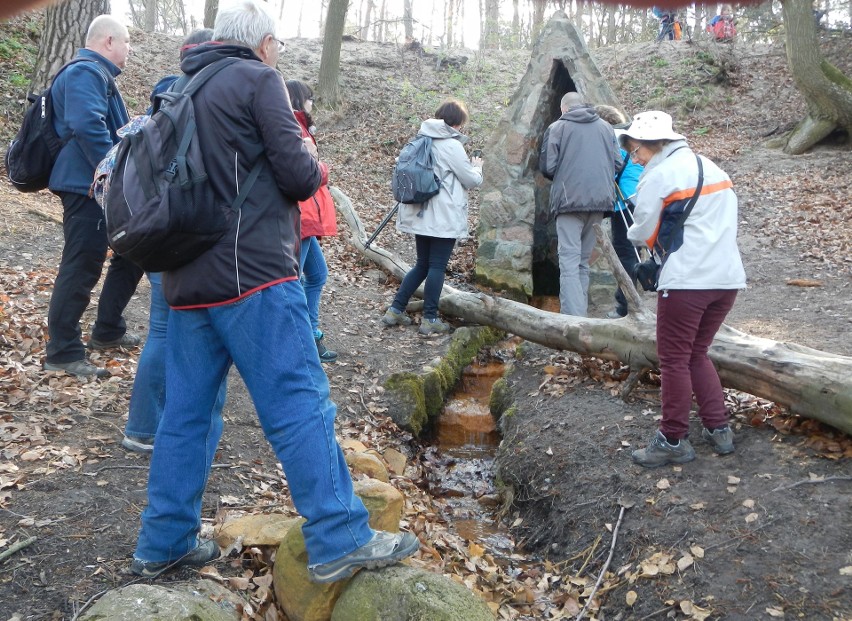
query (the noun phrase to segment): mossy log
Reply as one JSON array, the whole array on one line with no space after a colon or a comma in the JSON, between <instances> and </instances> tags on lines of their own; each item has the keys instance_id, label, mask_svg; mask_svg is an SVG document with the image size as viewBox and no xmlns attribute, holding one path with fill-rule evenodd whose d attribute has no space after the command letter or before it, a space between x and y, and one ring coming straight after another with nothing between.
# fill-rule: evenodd
<instances>
[{"instance_id":1,"label":"mossy log","mask_svg":"<svg viewBox=\"0 0 852 621\"><path fill-rule=\"evenodd\" d=\"M818 420L852 435L852 358L792 344L751 336L724 325L717 335L709 353L725 386L776 402L805 417ZM611 264L617 280L627 296L631 312L628 317L614 320L577 317L542 311L528 305L479 293L467 293L445 285L439 303L441 312L463 318L467 321L490 326L555 349L566 350L621 362L636 370L657 366L655 325L656 317L644 304L618 261L614 251L598 226L598 237ZM365 251L366 234L350 200L336 187L331 190L338 210L348 225L350 244L400 280L410 268L404 261L374 243Z\"/></svg>"}]
</instances>

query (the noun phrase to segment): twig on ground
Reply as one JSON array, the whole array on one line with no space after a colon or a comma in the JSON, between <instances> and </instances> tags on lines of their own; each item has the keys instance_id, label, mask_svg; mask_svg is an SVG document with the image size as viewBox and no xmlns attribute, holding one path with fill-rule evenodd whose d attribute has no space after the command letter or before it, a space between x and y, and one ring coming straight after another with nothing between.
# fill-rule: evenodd
<instances>
[{"instance_id":1,"label":"twig on ground","mask_svg":"<svg viewBox=\"0 0 852 621\"><path fill-rule=\"evenodd\" d=\"M625 512L629 506L621 505L619 515L613 533L609 554L601 570L597 580L583 608L576 618L576 621L581 621L590 606L597 591L612 560L617 540L619 528Z\"/></svg>"},{"instance_id":2,"label":"twig on ground","mask_svg":"<svg viewBox=\"0 0 852 621\"><path fill-rule=\"evenodd\" d=\"M80 616L95 600L99 598L111 589L106 589L90 597L76 613L72 618L71 621L76 621ZM132 584L139 581L138 579L128 584Z\"/></svg>"},{"instance_id":3,"label":"twig on ground","mask_svg":"<svg viewBox=\"0 0 852 621\"><path fill-rule=\"evenodd\" d=\"M709 545L704 548L705 552L712 549L722 547L756 533L768 527L782 518L775 518L756 528L745 533L738 535L720 543Z\"/></svg>"},{"instance_id":4,"label":"twig on ground","mask_svg":"<svg viewBox=\"0 0 852 621\"><path fill-rule=\"evenodd\" d=\"M95 476L101 472L106 470L119 469L134 469L147 470L149 466L131 465L108 465L100 468L92 472L81 472L85 476Z\"/></svg>"},{"instance_id":5,"label":"twig on ground","mask_svg":"<svg viewBox=\"0 0 852 621\"><path fill-rule=\"evenodd\" d=\"M775 492L789 489L806 484L815 484L833 481L847 481L852 480L852 476L831 476L827 477L820 477L803 480L790 484L779 486L770 491Z\"/></svg>"},{"instance_id":6,"label":"twig on ground","mask_svg":"<svg viewBox=\"0 0 852 621\"><path fill-rule=\"evenodd\" d=\"M37 540L37 536L33 536L26 539L18 542L14 544L0 554L0 563L4 562L10 556L22 549L32 544Z\"/></svg>"},{"instance_id":7,"label":"twig on ground","mask_svg":"<svg viewBox=\"0 0 852 621\"><path fill-rule=\"evenodd\" d=\"M653 612L645 616L637 621L645 621L659 615L667 612L676 608L676 605L673 604L666 607Z\"/></svg>"}]
</instances>

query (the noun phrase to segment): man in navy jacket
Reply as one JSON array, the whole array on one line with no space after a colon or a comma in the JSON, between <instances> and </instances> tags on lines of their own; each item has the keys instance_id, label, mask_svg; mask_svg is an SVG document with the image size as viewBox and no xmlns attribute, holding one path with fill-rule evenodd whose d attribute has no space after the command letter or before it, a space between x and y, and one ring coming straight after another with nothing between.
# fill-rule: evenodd
<instances>
[{"instance_id":1,"label":"man in navy jacket","mask_svg":"<svg viewBox=\"0 0 852 621\"><path fill-rule=\"evenodd\" d=\"M109 373L87 361L81 337L80 320L89 303L92 290L100 278L108 247L102 211L96 201L88 196L95 169L111 147L118 141L117 130L129 120L128 113L114 80L124 66L131 50L127 28L110 16L102 15L93 20L88 30L85 47L79 50L77 56L91 61L74 63L58 75L51 88L57 134L68 141L59 154L49 181L49 189L61 197L63 205L64 248L48 312L49 339L44 370L62 371L79 376L105 376ZM142 269L116 255L109 266L98 305L98 312L88 345L94 349L139 345L140 337L127 333L122 313L142 275Z\"/></svg>"}]
</instances>

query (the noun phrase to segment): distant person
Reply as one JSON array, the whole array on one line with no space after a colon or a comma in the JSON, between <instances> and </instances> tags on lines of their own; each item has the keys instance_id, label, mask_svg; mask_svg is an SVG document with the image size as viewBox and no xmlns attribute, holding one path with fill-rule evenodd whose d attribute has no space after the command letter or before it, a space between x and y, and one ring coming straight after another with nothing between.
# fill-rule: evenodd
<instances>
[{"instance_id":1,"label":"distant person","mask_svg":"<svg viewBox=\"0 0 852 621\"><path fill-rule=\"evenodd\" d=\"M166 400L149 469L148 496L130 572L149 579L178 566L202 566L221 555L215 540L200 541L202 499L221 429L214 415L214 403L232 364L237 367L255 405L262 429L283 467L295 507L307 520L302 526L312 581L325 582L341 581L363 567L384 567L416 553L420 543L414 534L373 531L368 524L369 515L361 500L354 494L351 476L335 434L335 408L317 351L303 288L299 281L299 201L309 199L321 185L321 172L311 149L303 140L280 75L275 68L280 54L274 21L254 0L243 0L218 12L213 33L216 43L189 49L180 67L190 77L218 62L228 63L193 96L198 138L213 191L226 206L238 193L258 161L263 162L257 180L223 238L189 264L164 273L163 290L171 308L167 333Z\"/></svg>"},{"instance_id":2,"label":"distant person","mask_svg":"<svg viewBox=\"0 0 852 621\"><path fill-rule=\"evenodd\" d=\"M567 92L561 100L562 116L548 127L541 144L539 167L545 177L553 181L550 190L550 211L556 222L560 276L560 313L582 317L587 316L590 260L597 238L593 225L602 223L604 213L612 211L615 198L614 178L615 172L622 162L612 126L600 117L593 106L585 103L578 92Z\"/></svg>"},{"instance_id":3,"label":"distant person","mask_svg":"<svg viewBox=\"0 0 852 621\"><path fill-rule=\"evenodd\" d=\"M615 173L615 182L618 187L613 214L610 220L612 243L621 264L628 275L632 276L639 259L634 246L627 237L627 230L631 223L637 186L643 167L631 159L626 150L620 148L621 162ZM599 105L595 108L600 117L615 127L626 125L626 118L617 108L607 105ZM607 318L613 319L626 316L628 312L627 299L619 286L615 294L616 307L607 314ZM624 130L616 129L617 135Z\"/></svg>"},{"instance_id":4,"label":"distant person","mask_svg":"<svg viewBox=\"0 0 852 621\"><path fill-rule=\"evenodd\" d=\"M162 291L162 273L147 273L150 284L150 310L148 335L140 357L130 399L128 419L121 445L128 450L141 453L152 453L155 436L165 404L165 378L167 331L170 310ZM180 50L181 61L188 50L212 39L213 29L202 29L193 32L184 41ZM221 434L221 412L226 397L227 381L223 380L213 410L214 422L220 429L213 434L217 437ZM161 79L154 88L151 95L152 109L160 107L155 95L169 90L180 76L172 75Z\"/></svg>"},{"instance_id":5,"label":"distant person","mask_svg":"<svg viewBox=\"0 0 852 621\"><path fill-rule=\"evenodd\" d=\"M652 9L652 13L658 18L660 23L659 32L656 41L659 42L665 39L671 40L675 40L675 30L674 25L677 19L676 12L672 10L655 6Z\"/></svg>"},{"instance_id":6,"label":"distant person","mask_svg":"<svg viewBox=\"0 0 852 621\"><path fill-rule=\"evenodd\" d=\"M116 131L129 121L127 109L114 81L124 67L131 49L128 29L108 14L93 19L87 33L85 45L76 55L91 61L77 63L62 71L53 82L51 93L54 109L54 128L59 136L68 139L59 154L49 180L49 189L60 197L63 205L63 251L48 310L48 340L44 369L85 377L110 375L108 371L87 361L81 335L80 320L89 304L92 290L100 279L108 248L102 209L89 193L96 167L119 138ZM88 348L98 350L119 347L136 347L142 338L128 332L122 314L143 273L136 265L120 256L114 255L108 269L98 303L97 315L88 344Z\"/></svg>"},{"instance_id":7,"label":"distant person","mask_svg":"<svg viewBox=\"0 0 852 621\"><path fill-rule=\"evenodd\" d=\"M712 18L707 27L707 31L711 33L717 42L731 42L735 37L737 33L731 5L726 4L721 7L720 13Z\"/></svg>"},{"instance_id":8,"label":"distant person","mask_svg":"<svg viewBox=\"0 0 852 621\"><path fill-rule=\"evenodd\" d=\"M647 467L686 463L695 459L695 452L688 439L690 412L694 393L703 427L702 436L719 455L734 452L733 437L721 382L708 353L715 335L735 302L738 290L746 288L746 278L737 244L738 204L729 176L711 161L702 156L703 176L702 191L682 227L672 232L674 225L695 193L698 181L698 163L684 136L673 131L671 116L658 110L639 113L619 139L633 160L645 167L639 182L633 226L628 229L628 237L634 244L654 247L656 242L668 249L658 280L656 341L661 374L662 419L650 445L631 454L635 463Z\"/></svg>"},{"instance_id":9,"label":"distant person","mask_svg":"<svg viewBox=\"0 0 852 621\"><path fill-rule=\"evenodd\" d=\"M322 362L334 362L338 356L337 352L328 349L324 343L324 333L319 327L319 310L322 291L328 276L328 270L319 239L324 237L337 235L336 214L334 203L328 185L328 165L321 161L319 163L322 179L320 187L312 197L299 203L301 214L301 235L300 258L301 280L307 298L309 315L319 355ZM305 82L290 79L285 83L293 110L302 132L302 138L316 145L314 134L316 130L311 114L314 100L313 92Z\"/></svg>"},{"instance_id":10,"label":"distant person","mask_svg":"<svg viewBox=\"0 0 852 621\"><path fill-rule=\"evenodd\" d=\"M447 333L452 328L438 318L438 305L450 256L457 240L468 237L468 190L482 184L482 158L476 157L468 158L463 146L469 138L461 133L470 118L464 102L450 99L440 105L433 118L422 122L418 133L432 138L432 152L434 159L434 172L441 181L440 192L424 204L401 204L397 216L397 230L415 236L417 257L415 266L406 274L390 307L381 320L385 326L412 325L412 320L405 312L409 299L425 280L423 317L418 333L425 336Z\"/></svg>"}]
</instances>

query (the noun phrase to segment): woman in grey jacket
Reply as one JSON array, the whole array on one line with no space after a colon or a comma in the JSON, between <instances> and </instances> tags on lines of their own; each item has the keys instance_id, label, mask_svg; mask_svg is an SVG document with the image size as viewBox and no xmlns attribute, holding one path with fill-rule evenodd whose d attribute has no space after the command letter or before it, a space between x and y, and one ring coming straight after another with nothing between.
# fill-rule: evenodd
<instances>
[{"instance_id":1,"label":"woman in grey jacket","mask_svg":"<svg viewBox=\"0 0 852 621\"><path fill-rule=\"evenodd\" d=\"M469 139L459 132L467 122L469 117L466 107L460 100L446 100L437 110L434 118L422 122L419 134L431 137L435 173L441 181L440 192L424 204L401 204L397 218L397 227L399 231L415 235L417 255L416 265L405 276L391 306L382 319L384 326L411 325L413 320L404 312L409 299L425 280L423 318L418 332L423 335L447 333L451 328L437 317L438 303L449 258L457 239L468 237L467 190L482 185L482 158L474 157L469 160L462 145Z\"/></svg>"}]
</instances>

